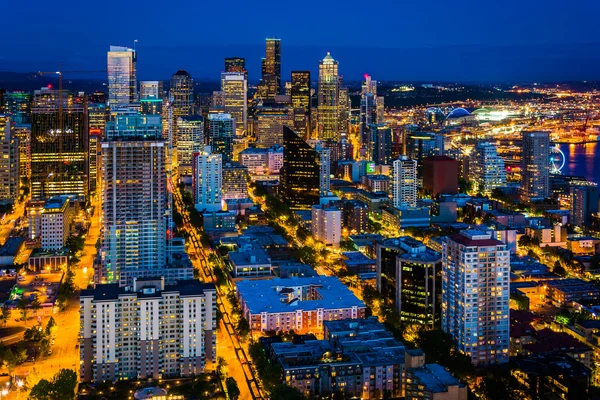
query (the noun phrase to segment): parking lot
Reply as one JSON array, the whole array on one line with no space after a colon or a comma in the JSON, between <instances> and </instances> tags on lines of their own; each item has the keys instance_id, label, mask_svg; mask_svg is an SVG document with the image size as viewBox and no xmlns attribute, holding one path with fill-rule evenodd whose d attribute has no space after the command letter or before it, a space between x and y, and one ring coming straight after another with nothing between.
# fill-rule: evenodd
<instances>
[{"instance_id":1,"label":"parking lot","mask_svg":"<svg viewBox=\"0 0 600 400\"><path fill-rule=\"evenodd\" d=\"M63 273L34 273L30 272L23 275L19 275L17 278L17 283L11 294L11 300L16 301L20 298L24 298L30 300L37 298L41 305L53 303L56 298Z\"/></svg>"}]
</instances>

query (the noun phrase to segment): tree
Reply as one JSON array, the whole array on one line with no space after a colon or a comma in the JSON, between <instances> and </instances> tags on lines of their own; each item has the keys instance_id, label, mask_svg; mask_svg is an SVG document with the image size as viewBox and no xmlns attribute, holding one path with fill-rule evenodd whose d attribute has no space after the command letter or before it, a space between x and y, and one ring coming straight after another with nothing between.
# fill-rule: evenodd
<instances>
[{"instance_id":1,"label":"tree","mask_svg":"<svg viewBox=\"0 0 600 400\"><path fill-rule=\"evenodd\" d=\"M27 300L25 298L21 298L18 302L16 308L20 310L22 320L25 321L25 326L27 322L28 312L28 307L27 309L28 304Z\"/></svg>"},{"instance_id":2,"label":"tree","mask_svg":"<svg viewBox=\"0 0 600 400\"><path fill-rule=\"evenodd\" d=\"M226 380L226 389L230 399L234 400L238 399L241 393L237 384L237 383L234 378L230 377L229 376Z\"/></svg>"},{"instance_id":3,"label":"tree","mask_svg":"<svg viewBox=\"0 0 600 400\"><path fill-rule=\"evenodd\" d=\"M75 390L78 380L77 374L74 370L70 369L62 369L54 375L52 383L53 385L53 389L57 399L71 400L75 398Z\"/></svg>"},{"instance_id":4,"label":"tree","mask_svg":"<svg viewBox=\"0 0 600 400\"><path fill-rule=\"evenodd\" d=\"M218 357L217 360L217 372L219 375L223 375L225 374L228 363L227 362L223 357Z\"/></svg>"},{"instance_id":5,"label":"tree","mask_svg":"<svg viewBox=\"0 0 600 400\"><path fill-rule=\"evenodd\" d=\"M36 317L38 316L38 312L41 307L41 304L38 298L37 297L32 301L31 300L30 305Z\"/></svg>"},{"instance_id":6,"label":"tree","mask_svg":"<svg viewBox=\"0 0 600 400\"><path fill-rule=\"evenodd\" d=\"M283 384L278 384L271 390L270 395L270 400L304 400L306 399L304 395L297 388L293 387Z\"/></svg>"},{"instance_id":7,"label":"tree","mask_svg":"<svg viewBox=\"0 0 600 400\"><path fill-rule=\"evenodd\" d=\"M236 331L238 335L244 339L248 338L247 337L250 333L250 326L246 318L242 316L239 320L236 327Z\"/></svg>"},{"instance_id":8,"label":"tree","mask_svg":"<svg viewBox=\"0 0 600 400\"><path fill-rule=\"evenodd\" d=\"M0 314L0 322L4 328L6 325L9 319L10 319L11 311L8 307L2 307Z\"/></svg>"},{"instance_id":9,"label":"tree","mask_svg":"<svg viewBox=\"0 0 600 400\"><path fill-rule=\"evenodd\" d=\"M12 375L12 373L17 364L18 364L16 356L14 355L10 349L8 349L4 352L3 357L3 361L2 365L7 371L9 375Z\"/></svg>"},{"instance_id":10,"label":"tree","mask_svg":"<svg viewBox=\"0 0 600 400\"><path fill-rule=\"evenodd\" d=\"M46 333L48 336L52 336L55 332L57 328L56 325L56 323L53 317L51 316L48 321L45 329Z\"/></svg>"},{"instance_id":11,"label":"tree","mask_svg":"<svg viewBox=\"0 0 600 400\"><path fill-rule=\"evenodd\" d=\"M32 387L29 396L30 399L39 400L53 400L53 387L52 383L45 379L41 379L36 385Z\"/></svg>"}]
</instances>

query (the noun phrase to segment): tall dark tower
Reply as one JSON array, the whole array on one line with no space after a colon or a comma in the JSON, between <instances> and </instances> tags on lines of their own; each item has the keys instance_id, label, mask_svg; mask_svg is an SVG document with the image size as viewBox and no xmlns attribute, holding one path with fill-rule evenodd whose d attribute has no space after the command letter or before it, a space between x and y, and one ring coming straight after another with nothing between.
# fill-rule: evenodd
<instances>
[{"instance_id":1,"label":"tall dark tower","mask_svg":"<svg viewBox=\"0 0 600 400\"><path fill-rule=\"evenodd\" d=\"M280 93L281 89L281 41L277 38L266 38L266 57L263 64L263 84L265 84L267 88L267 96L273 98Z\"/></svg>"},{"instance_id":2,"label":"tall dark tower","mask_svg":"<svg viewBox=\"0 0 600 400\"><path fill-rule=\"evenodd\" d=\"M283 127L283 145L284 149L283 164L280 175L280 193L286 200L292 209L309 209L314 205L319 203L320 189L320 174L321 170L319 153L305 142L301 137L288 127Z\"/></svg>"},{"instance_id":3,"label":"tall dark tower","mask_svg":"<svg viewBox=\"0 0 600 400\"><path fill-rule=\"evenodd\" d=\"M233 72L244 73L247 79L248 73L245 66L245 59L240 57L227 57L229 58L225 58L225 72Z\"/></svg>"},{"instance_id":4,"label":"tall dark tower","mask_svg":"<svg viewBox=\"0 0 600 400\"><path fill-rule=\"evenodd\" d=\"M298 134L306 140L310 139L311 113L311 90L310 86L311 82L311 78L310 71L291 71L291 101L294 112L294 128Z\"/></svg>"}]
</instances>

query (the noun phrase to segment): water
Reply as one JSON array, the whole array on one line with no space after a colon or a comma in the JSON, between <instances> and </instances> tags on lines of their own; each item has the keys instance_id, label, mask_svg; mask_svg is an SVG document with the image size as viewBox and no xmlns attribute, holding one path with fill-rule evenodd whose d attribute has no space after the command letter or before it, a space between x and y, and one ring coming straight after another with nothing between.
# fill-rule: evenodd
<instances>
[{"instance_id":1,"label":"water","mask_svg":"<svg viewBox=\"0 0 600 400\"><path fill-rule=\"evenodd\" d=\"M586 144L560 144L559 146L566 158L566 162L562 172L565 175L571 175L582 176L591 181L600 184L600 143L590 143Z\"/></svg>"}]
</instances>

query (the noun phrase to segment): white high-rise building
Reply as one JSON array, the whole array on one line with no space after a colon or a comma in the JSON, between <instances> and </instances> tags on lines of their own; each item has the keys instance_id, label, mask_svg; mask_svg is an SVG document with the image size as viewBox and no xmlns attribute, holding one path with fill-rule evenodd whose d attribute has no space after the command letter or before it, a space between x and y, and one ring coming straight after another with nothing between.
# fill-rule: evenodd
<instances>
[{"instance_id":1,"label":"white high-rise building","mask_svg":"<svg viewBox=\"0 0 600 400\"><path fill-rule=\"evenodd\" d=\"M177 139L177 159L180 175L187 176L191 176L192 172L193 157L195 153L198 153L202 151L204 147L204 119L200 116L184 116L178 118L176 122L177 127L176 131Z\"/></svg>"},{"instance_id":2,"label":"white high-rise building","mask_svg":"<svg viewBox=\"0 0 600 400\"><path fill-rule=\"evenodd\" d=\"M497 154L497 149L494 144L487 142L481 142L476 145L472 158L473 165L471 174L474 178L476 190L484 194L490 194L492 190L506 185L506 172L503 158Z\"/></svg>"},{"instance_id":3,"label":"white high-rise building","mask_svg":"<svg viewBox=\"0 0 600 400\"><path fill-rule=\"evenodd\" d=\"M41 216L41 239L42 249L51 251L58 250L62 250L65 246L68 237L70 236L73 216L73 210L69 196L64 195L62 196L56 196L49 199L45 202Z\"/></svg>"},{"instance_id":4,"label":"white high-rise building","mask_svg":"<svg viewBox=\"0 0 600 400\"><path fill-rule=\"evenodd\" d=\"M392 193L393 197L393 204L395 208L403 208L416 207L417 197L417 164L416 160L411 159L407 156L403 155L393 161Z\"/></svg>"},{"instance_id":5,"label":"white high-rise building","mask_svg":"<svg viewBox=\"0 0 600 400\"><path fill-rule=\"evenodd\" d=\"M331 183L331 149L323 146L322 142L317 142L315 145L315 150L319 153L320 169L320 195L321 197L329 195Z\"/></svg>"},{"instance_id":6,"label":"white high-rise building","mask_svg":"<svg viewBox=\"0 0 600 400\"><path fill-rule=\"evenodd\" d=\"M137 77L136 73L137 55L136 51L128 47L116 46L110 46L107 58L108 86L108 105L112 108L128 105L137 101Z\"/></svg>"},{"instance_id":7,"label":"white high-rise building","mask_svg":"<svg viewBox=\"0 0 600 400\"><path fill-rule=\"evenodd\" d=\"M228 72L221 73L221 90L223 93L223 99L225 112L230 114L235 119L237 128L239 131L247 129L247 109L248 105L247 98L247 79L244 73Z\"/></svg>"},{"instance_id":8,"label":"white high-rise building","mask_svg":"<svg viewBox=\"0 0 600 400\"><path fill-rule=\"evenodd\" d=\"M311 209L312 213L312 217L311 221L313 238L326 244L324 245L338 247L341 241L342 211L336 207L331 207L320 205L313 205Z\"/></svg>"},{"instance_id":9,"label":"white high-rise building","mask_svg":"<svg viewBox=\"0 0 600 400\"><path fill-rule=\"evenodd\" d=\"M203 151L194 155L193 166L194 166L193 175L193 188L195 208L200 211L205 210L209 212L217 211L221 210L222 192L222 154L211 153L211 147L207 145Z\"/></svg>"},{"instance_id":10,"label":"white high-rise building","mask_svg":"<svg viewBox=\"0 0 600 400\"><path fill-rule=\"evenodd\" d=\"M11 125L11 120L9 116L0 114L0 201L13 203L18 199L20 191L20 145L19 138L12 132ZM27 161L23 159L23 164Z\"/></svg>"},{"instance_id":11,"label":"white high-rise building","mask_svg":"<svg viewBox=\"0 0 600 400\"><path fill-rule=\"evenodd\" d=\"M84 382L95 382L114 381L123 379L132 380L158 379L199 375L204 372L207 365L216 361L216 293L214 285L202 283L198 280L183 280L174 285L166 285L163 278L134 279L131 289L122 288L115 284L96 285L94 289L82 290L80 297L80 379Z\"/></svg>"},{"instance_id":12,"label":"white high-rise building","mask_svg":"<svg viewBox=\"0 0 600 400\"><path fill-rule=\"evenodd\" d=\"M442 329L453 337L459 350L470 357L474 364L507 363L509 358L509 291L510 253L506 245L496 239L492 239L490 234L476 230L467 230L446 238L442 248Z\"/></svg>"},{"instance_id":13,"label":"white high-rise building","mask_svg":"<svg viewBox=\"0 0 600 400\"><path fill-rule=\"evenodd\" d=\"M339 99L340 83L338 67L338 63L328 52L326 56L319 64L318 95L317 122L318 134L318 139L324 140L327 139L339 140L340 135L339 122Z\"/></svg>"},{"instance_id":14,"label":"white high-rise building","mask_svg":"<svg viewBox=\"0 0 600 400\"><path fill-rule=\"evenodd\" d=\"M102 214L104 227L101 253L102 263L101 275L97 279L97 283L118 283L122 285L131 285L133 278L144 276L160 276L166 262L166 222L165 218L167 193L166 169L166 147L162 135L161 117L157 115L130 115L118 117L107 123L105 140L101 143L102 159Z\"/></svg>"},{"instance_id":15,"label":"white high-rise building","mask_svg":"<svg viewBox=\"0 0 600 400\"><path fill-rule=\"evenodd\" d=\"M522 189L524 197L528 200L537 199L547 199L550 195L550 183L549 179L550 169L550 140L548 132L532 132L524 131L522 134Z\"/></svg>"},{"instance_id":16,"label":"white high-rise building","mask_svg":"<svg viewBox=\"0 0 600 400\"><path fill-rule=\"evenodd\" d=\"M140 100L149 99L163 99L163 81L140 81L139 86L139 94Z\"/></svg>"}]
</instances>

